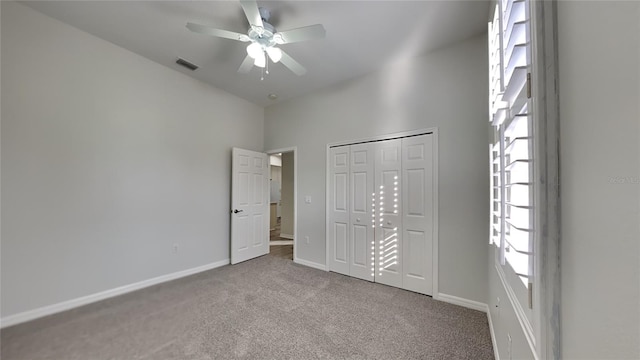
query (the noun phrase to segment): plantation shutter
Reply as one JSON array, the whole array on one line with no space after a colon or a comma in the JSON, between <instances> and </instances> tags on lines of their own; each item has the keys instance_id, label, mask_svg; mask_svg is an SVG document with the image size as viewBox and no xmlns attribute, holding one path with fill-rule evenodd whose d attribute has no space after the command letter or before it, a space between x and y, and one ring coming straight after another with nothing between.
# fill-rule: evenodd
<instances>
[{"instance_id":1,"label":"plantation shutter","mask_svg":"<svg viewBox=\"0 0 640 360\"><path fill-rule=\"evenodd\" d=\"M531 309L531 289L534 259L534 221L533 172L534 168L533 133L530 80L531 62L531 45L529 0L500 0L494 14L493 20L489 25L489 38L490 122L495 128L495 138L490 148L491 172L491 227L490 242L499 248L501 265L510 267L528 290L528 302Z\"/></svg>"}]
</instances>

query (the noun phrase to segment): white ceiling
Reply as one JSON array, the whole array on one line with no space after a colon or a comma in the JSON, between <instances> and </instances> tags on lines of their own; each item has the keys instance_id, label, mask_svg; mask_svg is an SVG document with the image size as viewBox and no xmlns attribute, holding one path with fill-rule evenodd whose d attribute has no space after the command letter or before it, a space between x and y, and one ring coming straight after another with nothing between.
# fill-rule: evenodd
<instances>
[{"instance_id":1,"label":"white ceiling","mask_svg":"<svg viewBox=\"0 0 640 360\"><path fill-rule=\"evenodd\" d=\"M193 33L184 27L188 21L246 34L248 23L238 1L31 1L23 3L41 12L124 48L257 104L265 106L343 81L378 69L392 62L424 53L471 37L486 31L490 2L482 0L449 0L445 1L258 1L259 6L268 8L272 13L271 23L280 31L319 23L324 25L328 36L323 39L285 45L281 48L308 69L307 75L297 76L280 64L270 65L270 74L261 82L260 69L255 67L247 74L236 73L246 54L246 43ZM179 56L200 66L198 70L192 72L174 63ZM268 99L270 92L279 95L276 101Z\"/></svg>"}]
</instances>

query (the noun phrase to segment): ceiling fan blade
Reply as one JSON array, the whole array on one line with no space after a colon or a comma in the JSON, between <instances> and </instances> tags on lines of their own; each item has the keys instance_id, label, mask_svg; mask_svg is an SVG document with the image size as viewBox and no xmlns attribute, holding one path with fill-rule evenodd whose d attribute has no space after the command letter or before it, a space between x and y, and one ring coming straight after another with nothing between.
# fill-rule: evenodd
<instances>
[{"instance_id":1,"label":"ceiling fan blade","mask_svg":"<svg viewBox=\"0 0 640 360\"><path fill-rule=\"evenodd\" d=\"M304 67L282 50L282 56L280 60L280 62L286 66L288 68L294 73L297 75L304 75L307 71Z\"/></svg>"},{"instance_id":2,"label":"ceiling fan blade","mask_svg":"<svg viewBox=\"0 0 640 360\"><path fill-rule=\"evenodd\" d=\"M250 41L249 37L247 35L230 31L219 29L213 28L208 26L192 23L187 23L186 27L193 32L224 38L245 42Z\"/></svg>"},{"instance_id":3,"label":"ceiling fan blade","mask_svg":"<svg viewBox=\"0 0 640 360\"><path fill-rule=\"evenodd\" d=\"M244 60L240 66L238 70L239 73L248 73L251 69L253 66L254 59L251 56L247 55Z\"/></svg>"},{"instance_id":4,"label":"ceiling fan blade","mask_svg":"<svg viewBox=\"0 0 640 360\"><path fill-rule=\"evenodd\" d=\"M240 3L247 18L250 24L255 26L264 27L263 23L256 0L241 0Z\"/></svg>"},{"instance_id":5,"label":"ceiling fan blade","mask_svg":"<svg viewBox=\"0 0 640 360\"><path fill-rule=\"evenodd\" d=\"M277 33L274 37L276 43L281 44L285 44L298 42L322 38L326 37L326 31L322 24L318 24L284 31Z\"/></svg>"}]
</instances>

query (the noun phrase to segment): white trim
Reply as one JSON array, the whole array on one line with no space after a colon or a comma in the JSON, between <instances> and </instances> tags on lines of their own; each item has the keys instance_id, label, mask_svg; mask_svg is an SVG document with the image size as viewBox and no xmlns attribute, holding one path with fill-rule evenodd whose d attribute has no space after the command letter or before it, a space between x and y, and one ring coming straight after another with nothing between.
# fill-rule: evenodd
<instances>
[{"instance_id":1,"label":"white trim","mask_svg":"<svg viewBox=\"0 0 640 360\"><path fill-rule=\"evenodd\" d=\"M439 199L438 195L439 191L439 163L438 144L439 132L437 127L433 127L383 135L374 136L362 139L329 143L326 148L325 188L325 258L326 270L329 271L329 242L328 235L330 231L329 220L330 169L330 148L336 146L341 146L359 142L364 142L384 140L399 137L404 137L429 133L433 136L433 156L434 186L433 203L434 207L433 216L433 241L432 248L433 252L432 259L432 294L438 295L439 281L439 260Z\"/></svg>"},{"instance_id":2,"label":"white trim","mask_svg":"<svg viewBox=\"0 0 640 360\"><path fill-rule=\"evenodd\" d=\"M325 270L330 272L330 257L329 242L330 226L329 222L330 216L330 184L331 180L330 175L331 170L330 167L331 147L328 143L326 147L325 161L326 165L325 172L325 231Z\"/></svg>"},{"instance_id":3,"label":"white trim","mask_svg":"<svg viewBox=\"0 0 640 360\"><path fill-rule=\"evenodd\" d=\"M298 258L298 249L299 245L296 239L298 238L297 233L297 220L298 216L297 213L298 183L298 179L297 175L298 169L298 161L297 146L283 148L270 150L265 152L269 155L277 153L282 153L293 152L294 171L293 174L294 179L293 210L294 221L293 224L293 230L294 234L290 237L293 241L293 255L294 263ZM286 237L284 236L281 233L281 237Z\"/></svg>"},{"instance_id":4,"label":"white trim","mask_svg":"<svg viewBox=\"0 0 640 360\"><path fill-rule=\"evenodd\" d=\"M185 277L230 264L230 259L225 259L220 261L193 268L172 273L115 288L85 296L42 307L12 315L6 316L0 320L0 327L3 328L33 320L103 300L138 290L155 285Z\"/></svg>"},{"instance_id":5,"label":"white trim","mask_svg":"<svg viewBox=\"0 0 640 360\"><path fill-rule=\"evenodd\" d=\"M536 360L539 360L540 358L536 350L534 332L533 334L533 329L525 313L512 288L508 284L501 266L495 263L495 266L498 276L510 302L512 307L529 345L530 349Z\"/></svg>"},{"instance_id":6,"label":"white trim","mask_svg":"<svg viewBox=\"0 0 640 360\"><path fill-rule=\"evenodd\" d=\"M434 298L439 301L440 301L456 305L475 310L487 313L489 312L487 304L455 296L442 293L438 293Z\"/></svg>"},{"instance_id":7,"label":"white trim","mask_svg":"<svg viewBox=\"0 0 640 360\"><path fill-rule=\"evenodd\" d=\"M556 2L530 1L532 55L534 67L532 72L533 112L533 121L537 126L533 134L539 138L536 142L537 151L533 155L538 156L535 194L538 201L535 228L545 230L536 232L534 273L533 310L537 357L548 359L561 359L560 328L561 288L559 246L560 239L559 148L558 71L557 29Z\"/></svg>"},{"instance_id":8,"label":"white trim","mask_svg":"<svg viewBox=\"0 0 640 360\"><path fill-rule=\"evenodd\" d=\"M322 264L317 263L297 258L298 259L294 259L294 262L298 264L306 266L320 270L326 271L326 266Z\"/></svg>"},{"instance_id":9,"label":"white trim","mask_svg":"<svg viewBox=\"0 0 640 360\"><path fill-rule=\"evenodd\" d=\"M348 145L361 142L367 142L385 140L398 137L405 137L423 134L429 133L433 133L437 132L437 128L429 128L407 131L395 133L379 135L358 139L354 139L347 141L343 141L326 144L328 148L337 146L341 146Z\"/></svg>"},{"instance_id":10,"label":"white trim","mask_svg":"<svg viewBox=\"0 0 640 360\"><path fill-rule=\"evenodd\" d=\"M294 235L286 234L281 233L280 236L282 238L291 239L289 240L294 240Z\"/></svg>"},{"instance_id":11,"label":"white trim","mask_svg":"<svg viewBox=\"0 0 640 360\"><path fill-rule=\"evenodd\" d=\"M270 246L279 245L294 245L294 241L292 240L272 240L269 242Z\"/></svg>"},{"instance_id":12,"label":"white trim","mask_svg":"<svg viewBox=\"0 0 640 360\"><path fill-rule=\"evenodd\" d=\"M432 259L432 294L439 294L439 249L439 155L438 151L439 145L438 146L439 133L438 128L431 128L433 136L433 172L433 187L434 191L433 196L433 226L432 233L433 237L432 252L433 250Z\"/></svg>"},{"instance_id":13,"label":"white trim","mask_svg":"<svg viewBox=\"0 0 640 360\"><path fill-rule=\"evenodd\" d=\"M500 360L500 358L498 348L497 341L494 329L491 314L491 312L488 308L487 314L489 326L490 334L492 342L494 357L496 360Z\"/></svg>"}]
</instances>

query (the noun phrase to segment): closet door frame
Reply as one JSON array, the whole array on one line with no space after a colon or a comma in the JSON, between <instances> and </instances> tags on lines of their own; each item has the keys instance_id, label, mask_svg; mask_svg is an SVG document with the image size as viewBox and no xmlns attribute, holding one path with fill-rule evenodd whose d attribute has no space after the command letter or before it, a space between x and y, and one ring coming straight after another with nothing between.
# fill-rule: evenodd
<instances>
[{"instance_id":1,"label":"closet door frame","mask_svg":"<svg viewBox=\"0 0 640 360\"><path fill-rule=\"evenodd\" d=\"M362 143L381 141L420 135L429 134L433 137L433 187L434 191L433 196L433 250L432 265L433 273L432 296L435 300L439 298L438 274L439 264L439 214L439 179L438 128L434 127L408 131L367 137L346 141L330 143L326 145L326 161L325 218L325 252L326 250L325 270L330 272L329 265L329 233L330 229L329 218L329 213L330 207L328 194L330 193L330 152L332 147L350 145Z\"/></svg>"}]
</instances>

